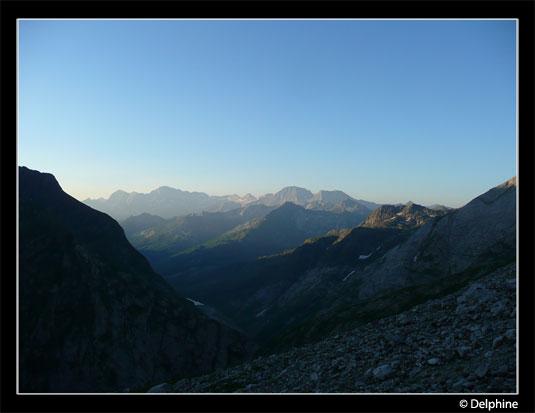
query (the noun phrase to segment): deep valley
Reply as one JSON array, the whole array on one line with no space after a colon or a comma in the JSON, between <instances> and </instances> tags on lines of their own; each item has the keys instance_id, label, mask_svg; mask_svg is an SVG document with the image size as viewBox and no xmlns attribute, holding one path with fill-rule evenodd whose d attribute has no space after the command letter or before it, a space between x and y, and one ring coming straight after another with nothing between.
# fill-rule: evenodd
<instances>
[{"instance_id":1,"label":"deep valley","mask_svg":"<svg viewBox=\"0 0 535 413\"><path fill-rule=\"evenodd\" d=\"M261 197L216 197L164 187L147 194L115 192L110 198L80 202L66 194L52 175L20 167L21 389L26 392L263 392L511 392L515 391L516 300L516 178L512 178L457 208L414 204L381 205L353 198L340 191L321 191L316 194L293 186Z\"/></svg>"}]
</instances>

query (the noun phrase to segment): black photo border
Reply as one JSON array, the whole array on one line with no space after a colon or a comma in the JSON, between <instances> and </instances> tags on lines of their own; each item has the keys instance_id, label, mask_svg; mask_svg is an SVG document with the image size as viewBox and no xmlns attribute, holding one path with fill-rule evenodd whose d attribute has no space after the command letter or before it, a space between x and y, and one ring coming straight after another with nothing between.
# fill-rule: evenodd
<instances>
[{"instance_id":1,"label":"black photo border","mask_svg":"<svg viewBox=\"0 0 535 413\"><path fill-rule=\"evenodd\" d=\"M519 22L519 117L519 213L521 225L519 226L520 328L519 394L502 396L469 396L465 398L518 401L518 412L535 412L533 391L534 359L534 242L533 164L535 153L533 149L534 131L534 70L533 63L535 2L528 1L357 1L235 2L213 1L182 2L162 1L155 2L137 1L91 2L4 1L0 2L1 24L1 129L1 196L0 200L1 224L1 274L0 278L1 304L1 375L0 412L35 412L114 411L149 412L220 411L231 412L254 411L341 411L451 412L472 410L459 407L461 395L197 395L17 395L15 379L16 357L15 341L16 329L15 317L16 205L16 18L437 18L516 18Z\"/></svg>"}]
</instances>

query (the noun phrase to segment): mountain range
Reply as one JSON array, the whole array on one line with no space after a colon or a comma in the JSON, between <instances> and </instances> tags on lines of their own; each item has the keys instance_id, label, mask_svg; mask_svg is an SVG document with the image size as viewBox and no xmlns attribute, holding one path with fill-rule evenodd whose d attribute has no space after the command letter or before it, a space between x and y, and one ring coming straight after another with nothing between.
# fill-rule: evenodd
<instances>
[{"instance_id":1,"label":"mountain range","mask_svg":"<svg viewBox=\"0 0 535 413\"><path fill-rule=\"evenodd\" d=\"M85 204L108 214L120 222L132 216L140 215L145 213L162 217L167 219L192 214L199 214L205 212L224 212L253 204L259 204L271 207L278 207L287 202L291 202L309 209L317 209L342 212L347 211L351 212L356 211L363 213L375 208L379 205L372 202L355 199L341 191L320 191L315 194L306 189L297 187L286 187L274 194L267 194L256 199L253 195L247 194L242 197L237 195L219 196L211 196L205 193L183 191L179 189L164 186L147 193L127 192L120 190L116 191L107 199L101 198L84 200Z\"/></svg>"},{"instance_id":2,"label":"mountain range","mask_svg":"<svg viewBox=\"0 0 535 413\"><path fill-rule=\"evenodd\" d=\"M232 196L210 196L205 193L184 191L166 186L162 186L148 193L128 192L120 190L115 191L108 199L103 198L93 199L85 199L84 203L111 216L117 220L123 220L129 217L146 213L159 216L163 218L168 218L206 211L210 212L225 211L237 208L242 205L238 202L241 198Z\"/></svg>"}]
</instances>

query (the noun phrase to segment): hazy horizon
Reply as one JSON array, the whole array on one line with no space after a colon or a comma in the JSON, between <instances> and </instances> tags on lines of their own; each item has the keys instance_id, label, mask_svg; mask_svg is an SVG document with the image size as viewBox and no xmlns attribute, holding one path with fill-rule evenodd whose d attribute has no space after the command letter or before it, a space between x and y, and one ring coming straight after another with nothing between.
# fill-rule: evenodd
<instances>
[{"instance_id":1,"label":"hazy horizon","mask_svg":"<svg viewBox=\"0 0 535 413\"><path fill-rule=\"evenodd\" d=\"M437 203L458 207L516 174L516 100L515 21L337 21L327 20L293 21L98 21L20 20L19 25L19 105L18 150L19 164L55 175L64 190L77 199L107 197L117 190L148 192L162 186L217 195L273 193L289 185L312 190L342 190L352 197L380 203L414 202L425 205Z\"/></svg>"},{"instance_id":2,"label":"hazy horizon","mask_svg":"<svg viewBox=\"0 0 535 413\"><path fill-rule=\"evenodd\" d=\"M126 190L123 188L118 188L110 192L103 195L84 197L71 192L63 186L61 180L56 176L61 187L70 195L82 202L90 199L94 200L99 198L108 199L115 191L123 191L129 193L135 192L141 194L146 194L161 187L169 187L188 192L194 192L205 193L211 196L227 196L234 195L243 196L250 194L258 198L269 193L273 194L286 187L298 187L309 190L313 193L321 191L341 191L354 198L381 204L394 204L412 202L426 206L437 204L443 205L456 208L463 206L474 198L492 188L490 187L481 192L476 194L470 198L463 201L456 205L438 201L428 202L412 199L405 199L395 200L391 199L383 200L365 198L357 194L346 191L342 188L333 187L331 188L311 188L298 185L288 185L266 192L258 192L252 191L240 193L234 192L209 192L202 189L189 189L172 185L160 185L143 190ZM514 176L512 176L496 183L493 187L501 184ZM21 165L31 169L35 169L25 165ZM48 171L38 171L40 172L51 173Z\"/></svg>"},{"instance_id":3,"label":"hazy horizon","mask_svg":"<svg viewBox=\"0 0 535 413\"><path fill-rule=\"evenodd\" d=\"M273 194L286 187L298 187L309 190L313 193L316 193L320 191L341 191L354 198L381 204L392 204L412 202L427 206L435 204L439 204L456 208L464 205L469 202L474 198L492 188L490 187L480 193L476 194L469 199L462 201L458 204L454 205L439 201L433 202L422 201L411 199L402 200L402 199L397 200L389 199L385 200L369 199L358 194L352 193L341 188L334 187L330 188L310 188L298 185L287 185L267 192L259 193L251 191L246 193L229 192L213 193L205 191L201 189L186 189L170 185L162 185L148 190L140 191L133 190L131 191L127 191L121 188L119 188L115 191L112 192L107 196L79 198L71 194L73 196L79 200L84 201L88 199L93 199L102 198L107 199L115 192L119 190L122 190L128 193L136 192L142 194L150 193L152 191L161 187L170 187L174 189L178 189L189 192L199 192L214 196L226 196L233 195L244 196L249 193L257 198L261 196L271 193ZM494 186L501 184L511 178L512 176L494 184Z\"/></svg>"}]
</instances>

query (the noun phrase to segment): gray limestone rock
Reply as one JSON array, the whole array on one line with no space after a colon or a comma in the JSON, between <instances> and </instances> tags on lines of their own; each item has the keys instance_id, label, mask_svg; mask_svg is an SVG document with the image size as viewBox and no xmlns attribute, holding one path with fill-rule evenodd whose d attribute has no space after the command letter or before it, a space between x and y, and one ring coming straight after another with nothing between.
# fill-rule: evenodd
<instances>
[{"instance_id":1,"label":"gray limestone rock","mask_svg":"<svg viewBox=\"0 0 535 413\"><path fill-rule=\"evenodd\" d=\"M383 364L374 369L373 370L373 375L376 379L383 380L389 377L393 372L393 371L392 367L388 364Z\"/></svg>"},{"instance_id":2,"label":"gray limestone rock","mask_svg":"<svg viewBox=\"0 0 535 413\"><path fill-rule=\"evenodd\" d=\"M170 384L166 383L162 383L162 384L157 385L150 388L147 392L148 393L164 393L169 392L172 390L172 386Z\"/></svg>"}]
</instances>

